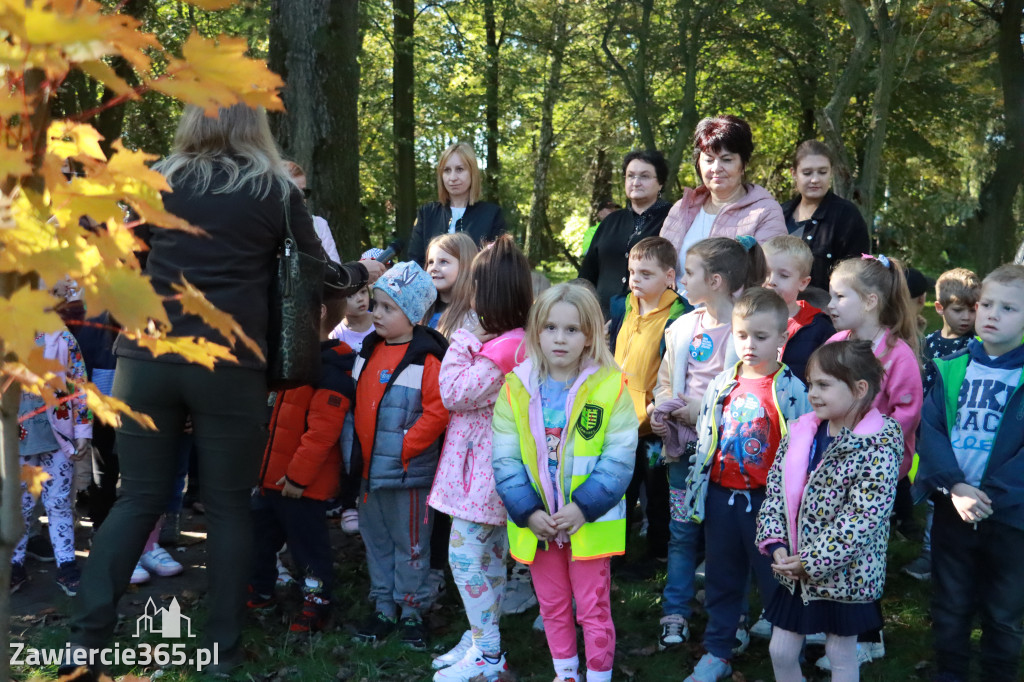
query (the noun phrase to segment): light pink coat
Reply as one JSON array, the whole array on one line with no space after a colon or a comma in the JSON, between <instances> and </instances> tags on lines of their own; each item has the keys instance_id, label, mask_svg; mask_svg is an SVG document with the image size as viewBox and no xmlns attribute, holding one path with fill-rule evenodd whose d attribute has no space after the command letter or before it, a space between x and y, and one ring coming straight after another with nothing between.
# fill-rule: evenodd
<instances>
[{"instance_id":1,"label":"light pink coat","mask_svg":"<svg viewBox=\"0 0 1024 682\"><path fill-rule=\"evenodd\" d=\"M904 451L899 473L900 478L904 477L910 470L916 446L916 431L920 421L923 403L923 386L920 367L917 357L909 345L901 339L897 339L892 348L888 347L890 330L886 329L874 352L885 371L880 391L872 404L879 412L896 420L902 428L904 439ZM826 343L848 340L852 332L848 330L836 333Z\"/></svg>"},{"instance_id":2,"label":"light pink coat","mask_svg":"<svg viewBox=\"0 0 1024 682\"><path fill-rule=\"evenodd\" d=\"M738 201L723 208L715 217L709 237L735 238L744 235L753 236L760 244L773 237L788 234L784 216L780 205L762 186L745 184L747 194ZM681 248L684 238L710 193L704 185L694 189L685 188L683 197L672 206L662 226L660 235L670 241L677 250Z\"/></svg>"},{"instance_id":3,"label":"light pink coat","mask_svg":"<svg viewBox=\"0 0 1024 682\"><path fill-rule=\"evenodd\" d=\"M470 332L461 329L454 332L447 352L442 362L439 378L442 401L450 413L450 420L439 465L427 503L436 510L464 520L491 525L506 525L507 513L496 491L491 461L492 449L492 420L494 404L504 383L504 376L525 358L524 333L522 329L512 330L483 344Z\"/></svg>"}]
</instances>

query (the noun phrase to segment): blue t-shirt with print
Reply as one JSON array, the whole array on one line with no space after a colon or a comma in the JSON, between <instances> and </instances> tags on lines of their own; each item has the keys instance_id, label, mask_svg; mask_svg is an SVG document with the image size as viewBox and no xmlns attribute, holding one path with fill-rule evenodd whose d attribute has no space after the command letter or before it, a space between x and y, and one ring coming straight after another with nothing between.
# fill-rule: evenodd
<instances>
[{"instance_id":1,"label":"blue t-shirt with print","mask_svg":"<svg viewBox=\"0 0 1024 682\"><path fill-rule=\"evenodd\" d=\"M540 393L548 456L548 470L553 488L557 493L558 487L558 459L567 421L567 402L571 384L548 377L540 385ZM561 500L556 500L556 508L551 510L553 514L561 504Z\"/></svg>"}]
</instances>

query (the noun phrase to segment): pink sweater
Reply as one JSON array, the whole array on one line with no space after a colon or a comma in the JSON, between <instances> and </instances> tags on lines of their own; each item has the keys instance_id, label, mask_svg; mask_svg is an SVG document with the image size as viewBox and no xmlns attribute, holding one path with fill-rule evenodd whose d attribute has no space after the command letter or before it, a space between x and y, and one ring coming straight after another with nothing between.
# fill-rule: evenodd
<instances>
[{"instance_id":1,"label":"pink sweater","mask_svg":"<svg viewBox=\"0 0 1024 682\"><path fill-rule=\"evenodd\" d=\"M506 525L507 513L496 491L491 461L492 449L492 420L494 404L504 383L504 376L525 358L522 329L512 330L483 344L470 332L460 328L453 333L449 348L442 362L439 378L442 401L450 413L450 420L441 457L427 504L435 509L463 520L492 525Z\"/></svg>"},{"instance_id":2,"label":"pink sweater","mask_svg":"<svg viewBox=\"0 0 1024 682\"><path fill-rule=\"evenodd\" d=\"M715 217L709 237L735 238L744 235L752 235L760 244L773 237L788 234L784 216L779 204L764 188L757 185L746 184L747 194L737 202L726 206ZM670 241L678 250L682 245L685 236L710 193L705 186L694 189L685 188L683 197L672 206L663 224L660 235Z\"/></svg>"},{"instance_id":3,"label":"pink sweater","mask_svg":"<svg viewBox=\"0 0 1024 682\"><path fill-rule=\"evenodd\" d=\"M875 352L885 371L881 388L873 404L878 411L896 420L902 428L904 439L904 453L899 472L900 478L904 477L910 470L916 445L916 430L919 424L923 402L923 389L920 365L916 356L908 344L902 340L897 340L892 349L887 348L890 331L886 328ZM832 336L826 343L847 340L852 332L848 330L839 332Z\"/></svg>"}]
</instances>

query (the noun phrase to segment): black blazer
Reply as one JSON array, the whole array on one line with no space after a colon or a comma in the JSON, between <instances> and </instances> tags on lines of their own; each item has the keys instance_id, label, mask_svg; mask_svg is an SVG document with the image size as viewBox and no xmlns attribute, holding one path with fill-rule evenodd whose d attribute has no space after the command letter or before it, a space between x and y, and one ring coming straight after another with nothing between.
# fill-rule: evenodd
<instances>
[{"instance_id":1,"label":"black blazer","mask_svg":"<svg viewBox=\"0 0 1024 682\"><path fill-rule=\"evenodd\" d=\"M830 273L840 260L870 252L870 240L866 224L856 205L849 201L837 196L830 189L805 227L802 239L810 247L814 257L810 285L828 291ZM784 203L782 207L788 230L792 232L797 228L793 215L801 197L797 196Z\"/></svg>"},{"instance_id":2,"label":"black blazer","mask_svg":"<svg viewBox=\"0 0 1024 682\"><path fill-rule=\"evenodd\" d=\"M418 211L416 220L413 227L407 254L409 259L423 266L425 261L426 251L429 242L436 236L447 233L452 214L449 205L436 202L421 205ZM492 241L506 231L506 224L500 207L490 202L479 201L467 207L464 215L456 225L456 231L467 232L474 240L481 247L485 242Z\"/></svg>"}]
</instances>

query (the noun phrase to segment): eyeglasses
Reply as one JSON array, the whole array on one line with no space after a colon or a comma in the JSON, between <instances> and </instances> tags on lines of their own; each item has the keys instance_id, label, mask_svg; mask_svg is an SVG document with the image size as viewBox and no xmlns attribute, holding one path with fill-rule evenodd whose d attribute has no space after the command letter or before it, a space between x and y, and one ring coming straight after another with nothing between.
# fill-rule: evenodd
<instances>
[{"instance_id":1,"label":"eyeglasses","mask_svg":"<svg viewBox=\"0 0 1024 682\"><path fill-rule=\"evenodd\" d=\"M654 176L647 173L638 175L634 174L628 174L626 177L627 182L633 183L638 181L645 184L653 180L654 180Z\"/></svg>"}]
</instances>

